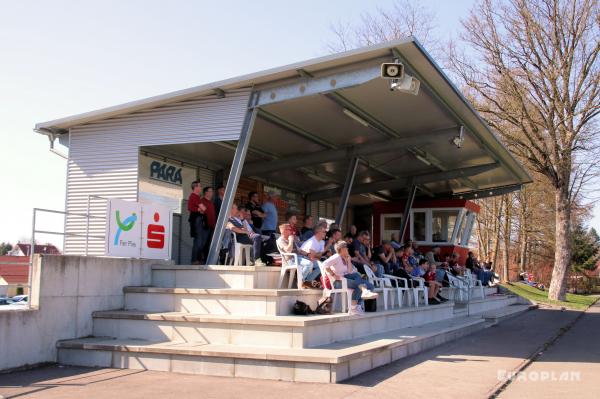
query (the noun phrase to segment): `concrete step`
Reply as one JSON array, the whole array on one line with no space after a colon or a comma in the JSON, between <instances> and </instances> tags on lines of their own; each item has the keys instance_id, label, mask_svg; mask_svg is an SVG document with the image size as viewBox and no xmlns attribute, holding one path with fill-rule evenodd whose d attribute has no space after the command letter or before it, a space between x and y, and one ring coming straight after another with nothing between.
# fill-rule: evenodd
<instances>
[{"instance_id":1,"label":"concrete step","mask_svg":"<svg viewBox=\"0 0 600 399\"><path fill-rule=\"evenodd\" d=\"M359 317L341 313L330 315L290 316L223 315L170 312L112 311L93 312L93 335L97 337L106 337L160 341L179 341L206 344L226 344L248 346L292 348L305 348L328 344L341 340L353 339L406 327L417 326L446 319L453 318L453 303L449 302L445 304L405 308L369 313Z\"/></svg>"},{"instance_id":2,"label":"concrete step","mask_svg":"<svg viewBox=\"0 0 600 399\"><path fill-rule=\"evenodd\" d=\"M125 295L125 309L132 310L162 312L179 312L201 314L217 314L222 315L229 314L252 315L291 315L294 303L298 300L305 302L315 310L319 299L322 295L322 290L299 289L237 289L225 288L209 289L187 288L137 287L125 287L124 291Z\"/></svg>"},{"instance_id":3,"label":"concrete step","mask_svg":"<svg viewBox=\"0 0 600 399\"><path fill-rule=\"evenodd\" d=\"M154 265L152 268L152 285L156 287L175 288L221 288L244 289L256 288L267 289L276 289L280 274L281 268L277 267L253 266L226 266L218 265L214 266L192 265Z\"/></svg>"},{"instance_id":4,"label":"concrete step","mask_svg":"<svg viewBox=\"0 0 600 399\"><path fill-rule=\"evenodd\" d=\"M497 309L487 311L482 314L482 318L488 323L492 325L498 324L498 323L520 315L530 310L538 308L538 306L530 304L525 305L519 304L514 304L509 306Z\"/></svg>"},{"instance_id":5,"label":"concrete step","mask_svg":"<svg viewBox=\"0 0 600 399\"><path fill-rule=\"evenodd\" d=\"M422 325L418 327L397 329L360 338L348 339L315 348L261 348L239 345L192 343L184 341L153 341L122 339L90 338L58 342L58 359L61 364L83 366L139 369L197 374L308 382L339 382L372 369L445 343L485 328L486 324L482 317L462 317ZM367 324L371 318L365 317Z\"/></svg>"}]
</instances>

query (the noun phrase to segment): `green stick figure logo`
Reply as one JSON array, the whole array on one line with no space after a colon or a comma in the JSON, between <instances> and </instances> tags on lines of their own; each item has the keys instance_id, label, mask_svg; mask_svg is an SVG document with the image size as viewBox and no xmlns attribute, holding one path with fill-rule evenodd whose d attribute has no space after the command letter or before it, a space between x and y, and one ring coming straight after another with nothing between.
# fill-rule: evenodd
<instances>
[{"instance_id":1,"label":"green stick figure logo","mask_svg":"<svg viewBox=\"0 0 600 399\"><path fill-rule=\"evenodd\" d=\"M123 221L121 221L120 212L118 209L116 212L116 222L119 228L118 229L115 236L114 243L115 246L118 246L120 235L122 231L128 231L132 229L137 219L136 213L132 213L132 215L128 217Z\"/></svg>"}]
</instances>

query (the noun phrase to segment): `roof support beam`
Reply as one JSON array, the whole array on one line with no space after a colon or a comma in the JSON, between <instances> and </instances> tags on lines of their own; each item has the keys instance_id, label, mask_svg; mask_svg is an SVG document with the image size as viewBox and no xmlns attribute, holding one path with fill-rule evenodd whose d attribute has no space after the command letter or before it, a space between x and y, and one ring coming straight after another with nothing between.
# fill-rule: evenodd
<instances>
[{"instance_id":1,"label":"roof support beam","mask_svg":"<svg viewBox=\"0 0 600 399\"><path fill-rule=\"evenodd\" d=\"M356 156L350 160L349 168L348 168L344 185L335 221L339 226L343 219L346 209L350 195L351 189L354 181L359 160Z\"/></svg>"},{"instance_id":2,"label":"roof support beam","mask_svg":"<svg viewBox=\"0 0 600 399\"><path fill-rule=\"evenodd\" d=\"M369 192L374 192L384 190L404 187L411 183L415 185L424 184L439 181L448 180L476 175L496 168L500 165L495 162L493 163L456 169L447 171L424 174L411 177L407 177L358 185L353 187L350 194L359 194ZM307 194L307 200L311 201L320 200L337 197L341 194L341 189L328 189Z\"/></svg>"},{"instance_id":3,"label":"roof support beam","mask_svg":"<svg viewBox=\"0 0 600 399\"><path fill-rule=\"evenodd\" d=\"M211 265L216 265L218 260L226 225L238 185L245 159L247 153L257 114L257 108L247 110L240 135L240 139L233 159L232 168L228 177L223 200L217 219L216 225L212 239L210 243L208 256L206 264ZM253 103L254 96L250 96L249 105Z\"/></svg>"},{"instance_id":4,"label":"roof support beam","mask_svg":"<svg viewBox=\"0 0 600 399\"><path fill-rule=\"evenodd\" d=\"M309 154L296 155L270 162L253 162L245 165L243 174L247 176L268 173L283 169L296 168L329 162L341 161L352 157L373 154L378 154L390 152L405 148L412 145L420 145L425 143L430 140L439 139L440 134L451 129L440 130L417 134L409 137L383 141L370 144L364 144L357 147L348 147L331 150L330 149Z\"/></svg>"},{"instance_id":5,"label":"roof support beam","mask_svg":"<svg viewBox=\"0 0 600 399\"><path fill-rule=\"evenodd\" d=\"M296 82L273 88L267 88L260 91L259 101L252 106L257 107L261 107L266 105L313 95L327 93L360 85L375 79L380 78L380 64L350 71L340 72L333 74L320 77L305 77L299 78Z\"/></svg>"},{"instance_id":6,"label":"roof support beam","mask_svg":"<svg viewBox=\"0 0 600 399\"><path fill-rule=\"evenodd\" d=\"M406 228L408 224L408 220L413 203L416 195L417 187L413 182L410 182L410 188L403 215L401 222L401 226L399 232L399 236L400 242L405 242L404 239Z\"/></svg>"}]
</instances>

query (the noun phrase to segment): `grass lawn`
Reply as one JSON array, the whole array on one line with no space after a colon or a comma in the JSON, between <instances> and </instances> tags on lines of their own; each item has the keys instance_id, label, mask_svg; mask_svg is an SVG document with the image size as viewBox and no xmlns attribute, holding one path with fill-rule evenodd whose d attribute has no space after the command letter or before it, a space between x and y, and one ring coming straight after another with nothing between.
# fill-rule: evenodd
<instances>
[{"instance_id":1,"label":"grass lawn","mask_svg":"<svg viewBox=\"0 0 600 399\"><path fill-rule=\"evenodd\" d=\"M567 301L556 301L548 299L548 291L542 291L536 288L519 283L514 283L512 284L502 284L500 285L515 294L530 300L542 304L546 304L556 306L565 306L563 307L579 310L584 310L596 301L598 297L597 295L579 295L567 293Z\"/></svg>"}]
</instances>

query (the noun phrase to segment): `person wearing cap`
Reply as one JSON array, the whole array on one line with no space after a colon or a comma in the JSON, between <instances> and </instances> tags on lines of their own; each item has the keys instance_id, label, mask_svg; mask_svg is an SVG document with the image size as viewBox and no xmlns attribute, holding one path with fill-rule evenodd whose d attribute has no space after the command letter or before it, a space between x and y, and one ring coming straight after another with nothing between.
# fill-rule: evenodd
<instances>
[{"instance_id":1,"label":"person wearing cap","mask_svg":"<svg viewBox=\"0 0 600 399\"><path fill-rule=\"evenodd\" d=\"M279 194L273 191L269 191L267 194L267 200L263 203L262 207L264 214L263 222L262 227L262 234L267 235L275 234L277 225L278 218L277 209L275 203L276 200L279 196Z\"/></svg>"}]
</instances>

